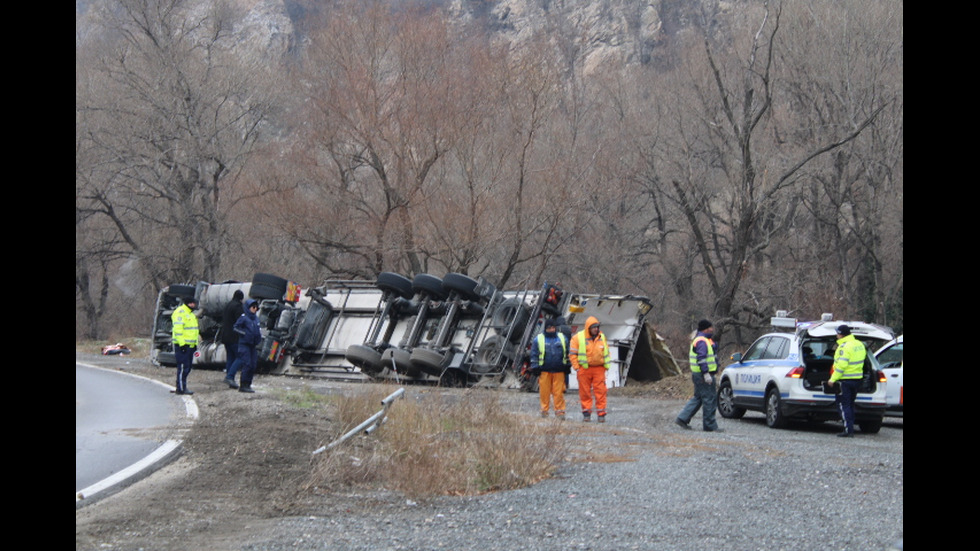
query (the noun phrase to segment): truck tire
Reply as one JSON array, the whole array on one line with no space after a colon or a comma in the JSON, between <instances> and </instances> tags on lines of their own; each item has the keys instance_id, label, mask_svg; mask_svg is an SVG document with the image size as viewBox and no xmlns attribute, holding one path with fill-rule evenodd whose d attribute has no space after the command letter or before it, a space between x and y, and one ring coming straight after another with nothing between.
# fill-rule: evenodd
<instances>
[{"instance_id":1,"label":"truck tire","mask_svg":"<svg viewBox=\"0 0 980 551\"><path fill-rule=\"evenodd\" d=\"M455 292L463 298L472 301L478 301L482 298L474 292L478 283L477 281L465 275L457 273L447 273L442 282L446 293Z\"/></svg>"},{"instance_id":2,"label":"truck tire","mask_svg":"<svg viewBox=\"0 0 980 551\"><path fill-rule=\"evenodd\" d=\"M269 274L263 273L254 273L249 293L249 298L262 299L270 299L279 300L285 295L288 285L288 281L283 278Z\"/></svg>"},{"instance_id":3,"label":"truck tire","mask_svg":"<svg viewBox=\"0 0 980 551\"><path fill-rule=\"evenodd\" d=\"M413 366L426 373L437 377L441 375L446 365L447 354L439 351L425 348L416 348L411 352L410 361Z\"/></svg>"},{"instance_id":4,"label":"truck tire","mask_svg":"<svg viewBox=\"0 0 980 551\"><path fill-rule=\"evenodd\" d=\"M348 347L345 357L350 363L358 367L361 371L367 375L372 376L381 372L383 368L382 355L374 349L366 345L360 344L356 344Z\"/></svg>"},{"instance_id":5,"label":"truck tire","mask_svg":"<svg viewBox=\"0 0 980 551\"><path fill-rule=\"evenodd\" d=\"M513 330L510 334L510 342L515 343L519 343L522 338L527 325L530 320L530 310L528 306L523 300L512 298L504 301L497 307L493 315L492 322L499 334L506 335L509 328L513 325Z\"/></svg>"},{"instance_id":6,"label":"truck tire","mask_svg":"<svg viewBox=\"0 0 980 551\"><path fill-rule=\"evenodd\" d=\"M496 368L506 359L510 359L514 357L514 345L506 341L502 336L495 335L487 338L481 343L476 354L476 362L471 369L476 372L482 374L496 371Z\"/></svg>"},{"instance_id":7,"label":"truck tire","mask_svg":"<svg viewBox=\"0 0 980 551\"><path fill-rule=\"evenodd\" d=\"M403 376L414 378L420 376L422 373L418 368L412 365L410 352L402 349L392 347L385 350L382 356L382 362L383 366Z\"/></svg>"},{"instance_id":8,"label":"truck tire","mask_svg":"<svg viewBox=\"0 0 980 551\"><path fill-rule=\"evenodd\" d=\"M442 279L428 274L417 274L412 282L412 287L414 292L428 295L431 299L442 300L446 298L446 293L443 288Z\"/></svg>"},{"instance_id":9,"label":"truck tire","mask_svg":"<svg viewBox=\"0 0 980 551\"><path fill-rule=\"evenodd\" d=\"M383 272L378 275L376 282L376 286L383 291L387 292L397 297L408 299L412 298L414 294L412 286L412 281L406 277L396 273L387 272Z\"/></svg>"}]
</instances>

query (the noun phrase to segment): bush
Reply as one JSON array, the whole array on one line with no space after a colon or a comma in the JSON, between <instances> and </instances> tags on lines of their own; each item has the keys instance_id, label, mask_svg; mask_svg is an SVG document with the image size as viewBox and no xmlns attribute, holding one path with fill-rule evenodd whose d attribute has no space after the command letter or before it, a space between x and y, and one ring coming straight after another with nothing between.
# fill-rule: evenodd
<instances>
[{"instance_id":1,"label":"bush","mask_svg":"<svg viewBox=\"0 0 980 551\"><path fill-rule=\"evenodd\" d=\"M558 423L542 423L532 418L507 412L501 405L499 396L494 390L470 389L458 394L449 395L433 393L396 400L388 410L387 421L370 436L353 438L318 456L315 461L309 487L322 487L371 485L401 492L410 498L419 499L441 495L464 495L523 487L550 476L569 448L559 436ZM341 436L381 409L380 401L394 390L390 386L338 401L337 416L340 426L336 437Z\"/></svg>"}]
</instances>

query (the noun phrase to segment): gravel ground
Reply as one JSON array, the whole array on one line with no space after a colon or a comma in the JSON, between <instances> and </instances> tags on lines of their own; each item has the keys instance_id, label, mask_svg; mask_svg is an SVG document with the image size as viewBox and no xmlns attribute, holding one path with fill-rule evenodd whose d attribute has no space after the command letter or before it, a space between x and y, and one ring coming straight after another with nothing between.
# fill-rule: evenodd
<instances>
[{"instance_id":1,"label":"gravel ground","mask_svg":"<svg viewBox=\"0 0 980 551\"><path fill-rule=\"evenodd\" d=\"M195 370L189 380L203 414L187 440L185 455L159 472L110 497L76 511L76 549L349 550L583 550L604 551L665 549L676 550L886 550L901 546L903 535L903 420L887 418L880 434L838 439L839 424L799 425L785 431L766 428L762 415L750 412L740 421L720 419L721 434L699 431L700 414L687 432L672 423L685 401L674 391L625 392L629 387L611 392L609 423L588 425L571 416L567 422L577 460L561 465L554 477L527 488L476 496L444 497L418 503L384 490L299 496L296 487L309 467L310 451L323 443L325 421L277 404L273 389L306 385L320 392L348 393L370 385L260 375L255 385L259 392L249 397L222 388L220 372ZM256 433L259 422L270 419L283 429L248 447L255 453L229 453L219 434L240 442L242 432ZM172 369L155 368L140 360L82 358L78 359L169 381ZM501 390L518 415L536 416L536 395ZM231 455L241 456L242 466L228 467ZM228 476L228 471L251 469L247 476ZM409 393L433 390L409 388Z\"/></svg>"}]
</instances>

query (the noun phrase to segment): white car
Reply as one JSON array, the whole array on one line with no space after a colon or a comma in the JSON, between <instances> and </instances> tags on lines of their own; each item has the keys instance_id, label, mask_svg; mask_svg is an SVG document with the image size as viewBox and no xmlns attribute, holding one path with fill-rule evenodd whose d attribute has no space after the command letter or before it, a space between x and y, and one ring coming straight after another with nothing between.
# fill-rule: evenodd
<instances>
[{"instance_id":1,"label":"white car","mask_svg":"<svg viewBox=\"0 0 980 551\"><path fill-rule=\"evenodd\" d=\"M887 407L885 415L895 417L903 417L904 398L903 393L903 334L882 346L875 355L887 379L887 392L886 399Z\"/></svg>"},{"instance_id":2,"label":"white car","mask_svg":"<svg viewBox=\"0 0 980 551\"><path fill-rule=\"evenodd\" d=\"M833 321L831 315L824 313L822 321L804 322L782 317L773 318L773 326L792 327L792 331L766 334L756 340L745 353L732 355L733 363L725 367L721 374L718 393L718 410L724 418L739 419L749 410L764 412L768 427L779 428L786 426L790 420L826 421L841 419L834 395L824 391L823 383L829 379L836 345L836 327L847 324L853 335L871 350L894 336L888 328L861 322ZM865 433L877 433L881 428L886 406L886 387L884 374L880 371L876 358L869 352L865 366L864 385L855 402L856 425Z\"/></svg>"}]
</instances>

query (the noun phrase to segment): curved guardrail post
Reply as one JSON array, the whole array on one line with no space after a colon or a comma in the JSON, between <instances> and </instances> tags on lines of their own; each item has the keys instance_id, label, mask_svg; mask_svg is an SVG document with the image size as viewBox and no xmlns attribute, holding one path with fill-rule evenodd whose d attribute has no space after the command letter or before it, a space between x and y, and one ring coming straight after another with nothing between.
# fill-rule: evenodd
<instances>
[{"instance_id":1,"label":"curved guardrail post","mask_svg":"<svg viewBox=\"0 0 980 551\"><path fill-rule=\"evenodd\" d=\"M313 456L333 448L363 430L366 434L370 434L376 430L384 421L388 410L394 400L404 395L405 389L401 387L381 401L383 408L378 412L374 414L356 427L352 429L333 442L326 446L322 446L316 450L312 452Z\"/></svg>"}]
</instances>

